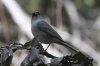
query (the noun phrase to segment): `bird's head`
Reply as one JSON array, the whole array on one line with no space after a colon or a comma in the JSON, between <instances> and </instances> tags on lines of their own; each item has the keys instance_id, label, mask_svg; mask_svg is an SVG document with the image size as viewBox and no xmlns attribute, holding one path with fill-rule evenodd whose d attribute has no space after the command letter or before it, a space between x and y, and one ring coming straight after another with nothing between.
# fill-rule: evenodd
<instances>
[{"instance_id":1,"label":"bird's head","mask_svg":"<svg viewBox=\"0 0 100 66\"><path fill-rule=\"evenodd\" d=\"M41 14L37 11L33 13L32 14L32 18L36 17L37 16Z\"/></svg>"},{"instance_id":2,"label":"bird's head","mask_svg":"<svg viewBox=\"0 0 100 66\"><path fill-rule=\"evenodd\" d=\"M37 12L32 13L32 16L31 23L36 22L42 21L40 20L45 18L44 17L43 14L42 16L40 12L36 11Z\"/></svg>"}]
</instances>

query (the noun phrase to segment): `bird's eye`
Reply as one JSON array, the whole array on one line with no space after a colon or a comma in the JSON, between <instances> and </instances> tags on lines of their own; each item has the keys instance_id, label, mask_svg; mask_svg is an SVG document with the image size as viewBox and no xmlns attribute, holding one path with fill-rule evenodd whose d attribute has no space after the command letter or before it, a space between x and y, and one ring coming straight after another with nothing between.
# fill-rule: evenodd
<instances>
[{"instance_id":1,"label":"bird's eye","mask_svg":"<svg viewBox=\"0 0 100 66\"><path fill-rule=\"evenodd\" d=\"M35 16L39 15L40 14L37 10L37 12L32 13L32 17Z\"/></svg>"}]
</instances>

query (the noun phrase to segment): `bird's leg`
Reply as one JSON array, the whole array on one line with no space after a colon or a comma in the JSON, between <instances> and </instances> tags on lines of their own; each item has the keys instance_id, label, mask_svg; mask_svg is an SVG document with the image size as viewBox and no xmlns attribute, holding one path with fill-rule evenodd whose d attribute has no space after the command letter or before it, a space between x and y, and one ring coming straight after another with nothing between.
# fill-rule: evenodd
<instances>
[{"instance_id":1,"label":"bird's leg","mask_svg":"<svg viewBox=\"0 0 100 66\"><path fill-rule=\"evenodd\" d=\"M49 44L45 50L45 51L49 48L50 44Z\"/></svg>"},{"instance_id":2,"label":"bird's leg","mask_svg":"<svg viewBox=\"0 0 100 66\"><path fill-rule=\"evenodd\" d=\"M44 55L50 58L56 58L56 57L50 54L46 51L50 45L50 43L47 48L44 50L43 47L39 47L42 48L40 50L40 54Z\"/></svg>"}]
</instances>

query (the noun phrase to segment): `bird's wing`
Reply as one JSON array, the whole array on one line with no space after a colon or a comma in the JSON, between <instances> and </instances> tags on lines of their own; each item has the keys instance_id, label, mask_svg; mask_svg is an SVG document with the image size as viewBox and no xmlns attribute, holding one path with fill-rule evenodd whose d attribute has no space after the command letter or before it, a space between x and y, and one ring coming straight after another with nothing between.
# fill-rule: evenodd
<instances>
[{"instance_id":1,"label":"bird's wing","mask_svg":"<svg viewBox=\"0 0 100 66\"><path fill-rule=\"evenodd\" d=\"M41 31L45 32L51 36L52 36L58 39L62 40L62 39L58 33L48 24L45 22L42 21L38 23L38 27Z\"/></svg>"}]
</instances>

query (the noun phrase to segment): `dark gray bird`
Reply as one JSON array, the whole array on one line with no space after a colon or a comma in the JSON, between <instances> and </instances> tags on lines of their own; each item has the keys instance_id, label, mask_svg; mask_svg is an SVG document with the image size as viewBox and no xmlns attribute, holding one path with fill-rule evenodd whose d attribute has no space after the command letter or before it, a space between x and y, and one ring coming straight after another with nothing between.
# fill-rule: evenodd
<instances>
[{"instance_id":1,"label":"dark gray bird","mask_svg":"<svg viewBox=\"0 0 100 66\"><path fill-rule=\"evenodd\" d=\"M56 44L62 45L75 52L77 52L76 48L75 48L70 44L68 43L70 42L65 42L55 30L46 22L44 16L43 16L38 12L34 12L36 13L32 13L31 27L32 34L35 36L38 36L38 40L42 43L49 44L54 43L58 43Z\"/></svg>"}]
</instances>

